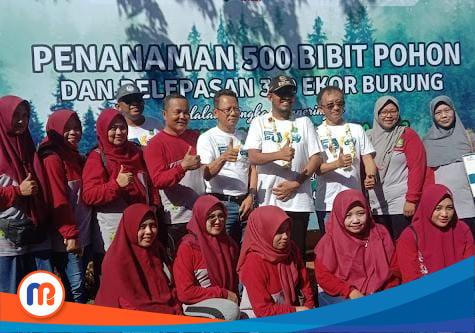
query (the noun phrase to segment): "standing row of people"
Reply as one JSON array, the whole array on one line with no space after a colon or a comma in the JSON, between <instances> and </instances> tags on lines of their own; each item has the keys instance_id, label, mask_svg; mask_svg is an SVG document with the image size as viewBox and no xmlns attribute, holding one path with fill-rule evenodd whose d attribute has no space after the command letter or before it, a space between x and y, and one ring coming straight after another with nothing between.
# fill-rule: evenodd
<instances>
[{"instance_id":1,"label":"standing row of people","mask_svg":"<svg viewBox=\"0 0 475 333\"><path fill-rule=\"evenodd\" d=\"M376 221L387 226L392 239L397 239L410 220L421 198L424 182L433 171L436 181L443 182L447 172L437 172L451 164L460 169L461 154L469 152L469 140L450 100L443 96L431 104L434 125L425 141L430 161L432 152L439 153L446 141L457 145L457 151L435 161L427 173L424 146L414 131L400 125L399 101L392 97L382 97L376 102L374 126L368 137L361 126L343 120L344 96L338 87L325 87L318 96L318 104L326 119L316 130L308 117L294 117L292 112L296 91L296 81L286 76L278 76L271 80L268 97L272 105L270 112L253 120L247 136L236 130L240 112L237 96L231 91L219 91L214 100L217 126L200 135L188 129L190 117L188 101L182 95L168 95L164 101L164 126L159 130L157 121L143 116L143 96L132 83L118 89L116 109L104 109L97 121L98 147L90 152L86 161L76 152L82 131L79 119L71 110L57 111L48 118L47 135L36 153L28 130L29 104L20 98L9 96L0 99L0 113L2 141L0 203L0 233L1 291L15 292L19 279L29 271L41 268L52 270L49 257L65 283L69 300L85 301L84 278L85 262L94 257L99 272L100 262L116 237L124 210L136 202L152 208L156 223L161 223L159 237L169 248L168 255L173 258L180 239L189 231L196 236L183 239L182 244L189 244L188 256L193 258L193 248L207 246L209 254L214 245L202 245L203 237L197 235L197 223L193 223L195 201L204 193L214 194L222 206L214 221L226 220L226 230L236 244L240 244L243 225L255 205L280 207L291 222L273 227L273 221L280 213L259 215L259 221L267 221L262 230L249 224L249 236L256 239L242 243L249 253L265 251L264 257L276 263L271 252L261 247L279 232L282 244L290 244L286 237L294 240L298 250L289 252L296 261L305 257L305 238L310 213L315 210L309 178L316 172L317 178L316 208L321 231L325 230L325 222L336 213L334 203L337 194L347 189L368 190L369 202ZM458 181L446 180L460 194L459 187L465 189L464 198L454 200L463 204L463 218L473 219L473 199L466 190L469 184L459 175ZM233 301L237 292L227 279L221 279L229 293L224 298ZM299 265L286 273L295 276L304 273ZM218 259L212 277L227 264ZM369 217L369 208L360 200L360 206ZM391 249L387 245L389 266L392 267ZM196 214L203 214L207 206L203 205ZM127 139L147 145L141 148ZM284 299L296 298L284 291ZM189 304L200 303L195 297ZM237 269L247 266L241 261ZM342 208L338 214L349 213ZM332 220L343 220L337 215Z\"/></svg>"}]
</instances>

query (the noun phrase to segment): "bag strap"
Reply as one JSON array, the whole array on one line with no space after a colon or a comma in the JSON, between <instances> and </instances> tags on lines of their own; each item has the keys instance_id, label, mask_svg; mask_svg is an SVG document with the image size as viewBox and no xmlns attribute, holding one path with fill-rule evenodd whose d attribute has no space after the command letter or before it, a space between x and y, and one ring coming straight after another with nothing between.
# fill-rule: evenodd
<instances>
[{"instance_id":1,"label":"bag strap","mask_svg":"<svg viewBox=\"0 0 475 333\"><path fill-rule=\"evenodd\" d=\"M101 150L100 149L100 154L102 163L104 168L107 170L106 168L107 164L106 156L105 155L103 151Z\"/></svg>"},{"instance_id":2,"label":"bag strap","mask_svg":"<svg viewBox=\"0 0 475 333\"><path fill-rule=\"evenodd\" d=\"M100 157L102 164L104 170L107 175L108 176L109 176L109 172L107 170L107 160L105 155L103 151L100 149L96 147L94 150L96 152L100 155Z\"/></svg>"}]
</instances>

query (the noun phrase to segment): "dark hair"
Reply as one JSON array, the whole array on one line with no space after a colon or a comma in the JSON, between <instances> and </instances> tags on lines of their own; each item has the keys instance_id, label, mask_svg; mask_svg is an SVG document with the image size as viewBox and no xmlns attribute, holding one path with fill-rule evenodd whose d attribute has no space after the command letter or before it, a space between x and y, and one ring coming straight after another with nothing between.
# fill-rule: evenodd
<instances>
[{"instance_id":1,"label":"dark hair","mask_svg":"<svg viewBox=\"0 0 475 333\"><path fill-rule=\"evenodd\" d=\"M317 96L317 104L320 105L322 97L326 92L338 91L339 92L344 96L343 90L337 86L327 86L320 90Z\"/></svg>"},{"instance_id":2,"label":"dark hair","mask_svg":"<svg viewBox=\"0 0 475 333\"><path fill-rule=\"evenodd\" d=\"M226 96L233 97L237 100L237 95L233 90L229 89L223 89L217 92L216 93L214 97L214 107L217 108L219 103L219 101L222 96Z\"/></svg>"},{"instance_id":3,"label":"dark hair","mask_svg":"<svg viewBox=\"0 0 475 333\"><path fill-rule=\"evenodd\" d=\"M169 108L169 103L174 99L183 99L187 101L188 102L186 97L178 93L171 93L164 98L163 102L163 106L164 110L167 110L168 106Z\"/></svg>"}]
</instances>

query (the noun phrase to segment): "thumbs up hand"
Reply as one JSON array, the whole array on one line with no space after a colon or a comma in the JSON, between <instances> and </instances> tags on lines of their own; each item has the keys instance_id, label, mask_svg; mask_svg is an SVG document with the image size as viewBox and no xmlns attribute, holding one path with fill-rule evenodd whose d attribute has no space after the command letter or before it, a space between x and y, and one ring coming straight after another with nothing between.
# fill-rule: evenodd
<instances>
[{"instance_id":1,"label":"thumbs up hand","mask_svg":"<svg viewBox=\"0 0 475 333\"><path fill-rule=\"evenodd\" d=\"M194 170L200 168L201 164L200 157L199 155L193 155L191 152L192 148L190 145L181 163L182 168L186 171L189 170Z\"/></svg>"},{"instance_id":2,"label":"thumbs up hand","mask_svg":"<svg viewBox=\"0 0 475 333\"><path fill-rule=\"evenodd\" d=\"M234 149L233 142L232 138L230 138L227 148L227 149L221 156L222 160L226 162L236 162L238 157L239 151L239 149Z\"/></svg>"},{"instance_id":3,"label":"thumbs up hand","mask_svg":"<svg viewBox=\"0 0 475 333\"><path fill-rule=\"evenodd\" d=\"M289 141L287 141L284 146L280 149L280 152L281 158L279 159L290 162L294 158L295 150L296 149L292 148Z\"/></svg>"},{"instance_id":4,"label":"thumbs up hand","mask_svg":"<svg viewBox=\"0 0 475 333\"><path fill-rule=\"evenodd\" d=\"M125 172L125 169L123 165L121 165L120 170L117 176L116 181L119 186L119 187L123 188L128 186L129 184L133 182L133 176L132 172Z\"/></svg>"},{"instance_id":5,"label":"thumbs up hand","mask_svg":"<svg viewBox=\"0 0 475 333\"><path fill-rule=\"evenodd\" d=\"M22 196L29 196L36 195L38 192L38 187L37 183L33 178L31 174L32 173L28 173L27 177L23 180L19 186L20 188L20 192Z\"/></svg>"},{"instance_id":6,"label":"thumbs up hand","mask_svg":"<svg viewBox=\"0 0 475 333\"><path fill-rule=\"evenodd\" d=\"M340 145L339 156L337 162L338 169L339 168L348 167L352 165L353 160L351 154L344 154L342 145L341 147Z\"/></svg>"}]
</instances>

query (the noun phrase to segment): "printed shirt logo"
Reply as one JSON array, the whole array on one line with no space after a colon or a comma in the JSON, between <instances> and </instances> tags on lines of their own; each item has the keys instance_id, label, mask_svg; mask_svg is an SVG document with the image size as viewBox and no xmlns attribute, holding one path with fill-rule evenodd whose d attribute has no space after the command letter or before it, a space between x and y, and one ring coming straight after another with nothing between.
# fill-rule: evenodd
<instances>
[{"instance_id":1,"label":"printed shirt logo","mask_svg":"<svg viewBox=\"0 0 475 333\"><path fill-rule=\"evenodd\" d=\"M17 294L21 304L25 311L32 316L41 318L50 317L59 311L64 303L65 295L64 287L59 278L52 273L45 271L39 270L31 273L24 277L19 285Z\"/></svg>"},{"instance_id":2,"label":"printed shirt logo","mask_svg":"<svg viewBox=\"0 0 475 333\"><path fill-rule=\"evenodd\" d=\"M264 130L264 140L267 141L272 141L276 143L281 143L283 140L283 138L289 136L289 132L285 132L283 136L281 132L276 132ZM298 143L302 140L302 136L297 132L292 132L291 135L291 142L294 143Z\"/></svg>"},{"instance_id":3,"label":"printed shirt logo","mask_svg":"<svg viewBox=\"0 0 475 333\"><path fill-rule=\"evenodd\" d=\"M322 140L321 138L321 143L324 149L329 149L329 141L327 138L323 138ZM336 138L332 138L332 143L333 147L337 150L339 150L340 146L340 144ZM345 146L349 146L350 144L350 139L346 138L343 142L344 147ZM354 139L352 143L356 143Z\"/></svg>"},{"instance_id":4,"label":"printed shirt logo","mask_svg":"<svg viewBox=\"0 0 475 333\"><path fill-rule=\"evenodd\" d=\"M139 140L140 141L140 145L142 146L146 146L151 137L149 137L146 135L142 135Z\"/></svg>"},{"instance_id":5,"label":"printed shirt logo","mask_svg":"<svg viewBox=\"0 0 475 333\"><path fill-rule=\"evenodd\" d=\"M247 151L240 149L239 148L238 159L239 160L241 160L241 158L247 158L248 156L248 155ZM220 155L227 151L228 147L227 145L219 145L218 143L218 148L217 146ZM240 147L244 146L243 145L241 142ZM235 148L236 150L236 147Z\"/></svg>"}]
</instances>

